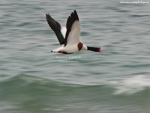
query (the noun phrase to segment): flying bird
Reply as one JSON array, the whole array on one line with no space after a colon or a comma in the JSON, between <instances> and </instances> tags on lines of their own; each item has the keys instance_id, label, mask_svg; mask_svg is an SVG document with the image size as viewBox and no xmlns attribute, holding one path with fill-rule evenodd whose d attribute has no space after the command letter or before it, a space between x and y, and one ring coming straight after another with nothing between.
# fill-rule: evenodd
<instances>
[{"instance_id":1,"label":"flying bird","mask_svg":"<svg viewBox=\"0 0 150 113\"><path fill-rule=\"evenodd\" d=\"M66 25L66 27L63 26L55 20L48 14L46 14L46 19L50 27L54 32L57 37L57 38L59 42L61 46L62 44L62 46L58 48L51 51L52 52L67 54L71 54L77 52L81 50L88 50L96 52L101 52L101 47L93 47L87 46L81 42L80 41L80 24L78 15L75 9L68 18Z\"/></svg>"}]
</instances>

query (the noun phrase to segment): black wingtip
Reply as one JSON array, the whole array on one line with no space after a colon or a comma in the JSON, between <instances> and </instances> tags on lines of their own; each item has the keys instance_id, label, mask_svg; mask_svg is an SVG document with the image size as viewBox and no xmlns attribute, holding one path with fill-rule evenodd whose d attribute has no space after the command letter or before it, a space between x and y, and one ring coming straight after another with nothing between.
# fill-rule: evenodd
<instances>
[{"instance_id":1,"label":"black wingtip","mask_svg":"<svg viewBox=\"0 0 150 113\"><path fill-rule=\"evenodd\" d=\"M78 15L76 10L74 10L74 13Z\"/></svg>"},{"instance_id":2,"label":"black wingtip","mask_svg":"<svg viewBox=\"0 0 150 113\"><path fill-rule=\"evenodd\" d=\"M79 18L76 10L73 11L75 12L72 12L70 16L77 20L79 20Z\"/></svg>"},{"instance_id":3,"label":"black wingtip","mask_svg":"<svg viewBox=\"0 0 150 113\"><path fill-rule=\"evenodd\" d=\"M50 13L46 14L46 19L50 18L52 17L48 14Z\"/></svg>"}]
</instances>

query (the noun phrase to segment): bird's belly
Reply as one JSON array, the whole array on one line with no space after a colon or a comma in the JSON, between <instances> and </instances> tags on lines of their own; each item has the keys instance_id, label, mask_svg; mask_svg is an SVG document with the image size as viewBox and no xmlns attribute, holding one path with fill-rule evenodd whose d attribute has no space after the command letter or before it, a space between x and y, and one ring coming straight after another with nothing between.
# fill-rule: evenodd
<instances>
[{"instance_id":1,"label":"bird's belly","mask_svg":"<svg viewBox=\"0 0 150 113\"><path fill-rule=\"evenodd\" d=\"M70 53L74 53L79 51L77 45L72 45L74 46L66 46L64 49L65 52Z\"/></svg>"}]
</instances>

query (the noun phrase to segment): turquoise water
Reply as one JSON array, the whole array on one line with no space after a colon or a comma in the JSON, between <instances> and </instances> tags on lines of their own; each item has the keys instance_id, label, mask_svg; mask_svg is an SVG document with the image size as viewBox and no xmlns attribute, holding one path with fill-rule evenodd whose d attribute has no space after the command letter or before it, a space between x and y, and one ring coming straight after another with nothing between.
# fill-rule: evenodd
<instances>
[{"instance_id":1,"label":"turquoise water","mask_svg":"<svg viewBox=\"0 0 150 113\"><path fill-rule=\"evenodd\" d=\"M74 1L64 0L11 0L0 0L0 113L149 113L150 111L150 40L150 20L149 4L121 4L120 1L115 0L107 1L103 0L99 1L95 0L78 0ZM71 12L76 9L80 18L81 30L81 39L84 44L97 47L101 46L103 52L99 53L87 51L82 51L68 55L64 54L50 53L51 50L59 47L59 44L54 33L49 27L46 21L45 16L46 13L50 13L55 19L65 26L67 19Z\"/></svg>"}]
</instances>

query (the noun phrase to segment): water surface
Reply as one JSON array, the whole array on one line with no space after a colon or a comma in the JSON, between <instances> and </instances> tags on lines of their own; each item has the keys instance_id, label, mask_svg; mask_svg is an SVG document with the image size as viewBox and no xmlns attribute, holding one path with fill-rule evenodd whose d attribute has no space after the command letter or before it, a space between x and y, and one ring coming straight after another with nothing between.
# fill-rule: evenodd
<instances>
[{"instance_id":1,"label":"water surface","mask_svg":"<svg viewBox=\"0 0 150 113\"><path fill-rule=\"evenodd\" d=\"M6 0L0 0L0 112L3 113L149 113L150 111L150 69L149 71L150 63L150 27L149 18L150 20L149 4L121 4L120 1L115 0L107 1L103 0L99 1L95 0L84 0L80 1L58 0L12 0L14 1ZM55 35L48 25L45 18L45 14L48 13L63 25L65 26L68 17L73 10L77 10L80 19L81 29L81 41L87 45L97 47L101 46L103 52L99 53L87 51L81 51L74 54L65 55L63 54L51 53L50 51L58 47L59 45Z\"/></svg>"}]
</instances>

